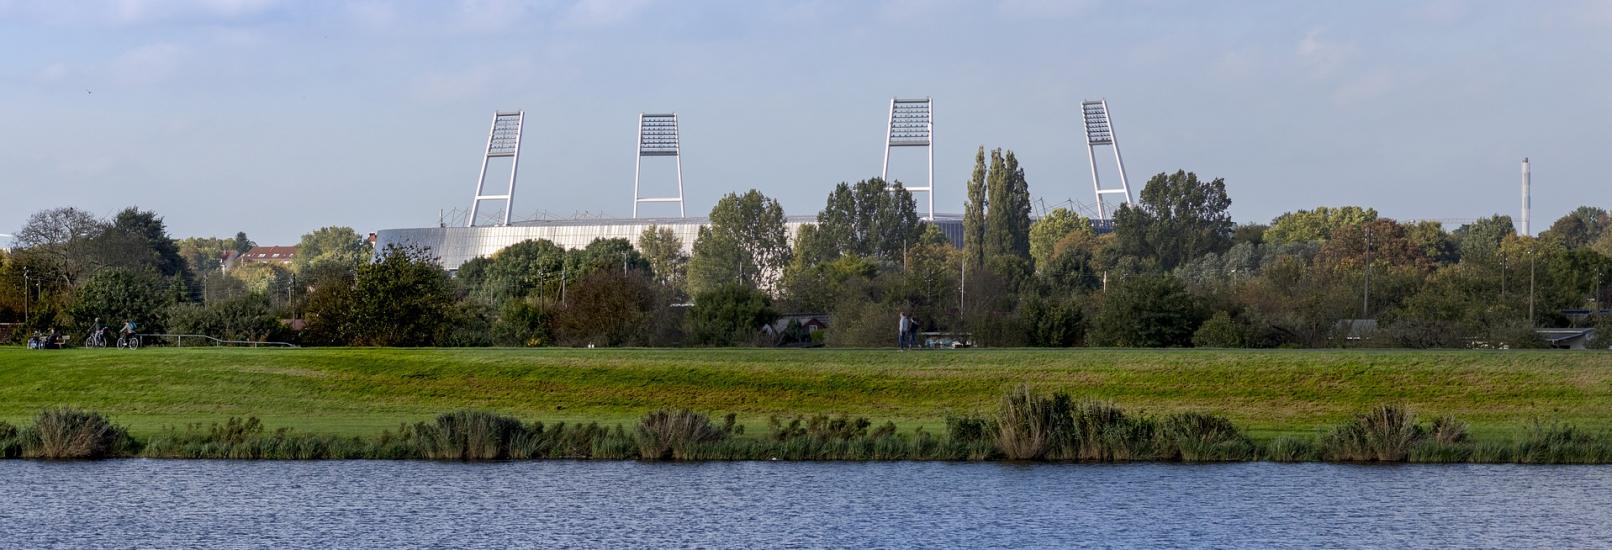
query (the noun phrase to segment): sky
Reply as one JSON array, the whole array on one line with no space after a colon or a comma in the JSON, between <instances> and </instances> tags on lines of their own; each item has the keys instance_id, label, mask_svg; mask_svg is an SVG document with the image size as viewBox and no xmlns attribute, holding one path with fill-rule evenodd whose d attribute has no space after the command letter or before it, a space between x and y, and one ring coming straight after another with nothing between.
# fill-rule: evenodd
<instances>
[{"instance_id":1,"label":"sky","mask_svg":"<svg viewBox=\"0 0 1612 550\"><path fill-rule=\"evenodd\" d=\"M725 193L755 188L780 201L791 215L818 212L833 184L879 176L890 97L933 97L935 116L935 202L938 213L959 213L977 147L1013 149L1024 166L1037 209L1095 202L1080 129L1080 100L1106 98L1133 190L1154 174L1182 169L1225 180L1238 222L1267 222L1283 212L1325 205L1364 205L1396 219L1436 219L1455 224L1496 213L1518 215L1521 158L1533 159L1534 232L1579 205L1612 206L1612 185L1601 168L1612 149L1612 0L1265 2L1050 0L959 1L553 0L540 1L296 2L273 0L87 0L68 2L0 1L0 233L14 233L34 211L67 205L107 216L130 204L160 213L175 237L248 234L261 244L291 244L311 229L339 224L361 230L432 226L469 208L493 111L525 110L526 122L513 217L630 216L638 113L676 111L680 117L688 214L703 215ZM921 149L897 149L890 176L913 184L928 178ZM675 182L669 158L648 158L643 165L645 195L668 193ZM643 215L676 215L673 205L645 204ZM1110 155L1098 157L1105 182L1115 179Z\"/></svg>"}]
</instances>

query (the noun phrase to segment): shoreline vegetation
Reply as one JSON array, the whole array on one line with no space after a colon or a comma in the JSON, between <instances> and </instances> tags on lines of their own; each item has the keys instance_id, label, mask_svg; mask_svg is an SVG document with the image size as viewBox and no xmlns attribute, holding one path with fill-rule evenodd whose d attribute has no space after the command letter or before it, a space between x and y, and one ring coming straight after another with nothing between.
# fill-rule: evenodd
<instances>
[{"instance_id":1,"label":"shoreline vegetation","mask_svg":"<svg viewBox=\"0 0 1612 550\"><path fill-rule=\"evenodd\" d=\"M1263 443L1253 440L1224 416L1198 412L1151 415L1127 411L1107 401L1076 399L1064 392L1040 393L1022 384L1003 395L992 414L947 417L945 433L900 429L892 422L876 423L861 416L772 416L764 433L747 434L731 412L719 419L683 408L651 411L631 426L530 422L486 411L459 410L367 437L309 434L283 428L270 431L255 417L166 429L140 440L100 413L63 407L40 411L31 425L19 427L0 421L0 458L53 459L121 458L286 460L373 459L472 461L555 459L675 461L1000 461L1066 463L1272 461L1276 462L1612 464L1612 435L1582 430L1566 423L1534 421L1519 440L1478 440L1469 436L1466 422L1445 415L1425 421L1404 406L1386 403L1355 414L1347 421L1310 437L1282 436Z\"/></svg>"}]
</instances>

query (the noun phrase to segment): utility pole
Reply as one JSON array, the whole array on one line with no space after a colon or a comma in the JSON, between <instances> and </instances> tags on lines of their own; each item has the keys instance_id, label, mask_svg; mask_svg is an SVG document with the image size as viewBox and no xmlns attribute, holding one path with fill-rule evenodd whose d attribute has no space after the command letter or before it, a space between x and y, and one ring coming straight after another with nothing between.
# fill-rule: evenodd
<instances>
[{"instance_id":1,"label":"utility pole","mask_svg":"<svg viewBox=\"0 0 1612 550\"><path fill-rule=\"evenodd\" d=\"M31 275L28 268L24 267L23 272L25 283L23 288L24 292L25 312L25 326L31 326L30 321L31 317L30 302L30 296L29 287L31 284Z\"/></svg>"}]
</instances>

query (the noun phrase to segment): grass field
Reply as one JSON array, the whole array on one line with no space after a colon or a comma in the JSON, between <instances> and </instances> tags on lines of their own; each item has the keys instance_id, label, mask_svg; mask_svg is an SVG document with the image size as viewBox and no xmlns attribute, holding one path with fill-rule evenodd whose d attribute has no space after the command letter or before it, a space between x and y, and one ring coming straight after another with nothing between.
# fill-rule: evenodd
<instances>
[{"instance_id":1,"label":"grass field","mask_svg":"<svg viewBox=\"0 0 1612 550\"><path fill-rule=\"evenodd\" d=\"M1548 351L1124 350L974 350L902 353L880 350L685 349L681 350L483 349L179 349L34 351L0 347L0 420L23 424L43 407L66 405L100 410L138 435L189 423L221 421L231 416L258 416L268 425L315 433L365 436L454 409L478 408L511 414L529 420L628 423L656 407L684 407L720 413L735 412L746 425L763 426L769 414L852 414L909 427L942 428L947 414L990 411L1001 392L1019 383L1113 401L1129 409L1158 413L1193 410L1222 413L1260 439L1288 433L1314 433L1371 404L1403 403L1425 417L1449 413L1471 423L1475 437L1503 437L1518 432L1534 419L1567 421L1592 430L1612 430L1612 353Z\"/></svg>"}]
</instances>

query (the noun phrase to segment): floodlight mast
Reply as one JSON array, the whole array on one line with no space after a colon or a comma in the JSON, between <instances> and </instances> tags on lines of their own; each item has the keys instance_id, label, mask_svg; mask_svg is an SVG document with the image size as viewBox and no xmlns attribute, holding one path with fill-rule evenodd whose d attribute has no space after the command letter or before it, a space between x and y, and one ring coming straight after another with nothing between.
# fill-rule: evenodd
<instances>
[{"instance_id":1,"label":"floodlight mast","mask_svg":"<svg viewBox=\"0 0 1612 550\"><path fill-rule=\"evenodd\" d=\"M893 147L923 147L927 149L928 181L925 187L905 187L910 193L925 192L928 214L926 220L934 220L934 154L933 145L934 129L932 113L932 98L926 97L921 99L911 99L891 98L886 137L886 144L881 178L889 183L889 170L890 152Z\"/></svg>"},{"instance_id":2,"label":"floodlight mast","mask_svg":"<svg viewBox=\"0 0 1612 550\"><path fill-rule=\"evenodd\" d=\"M467 227L475 227L480 202L487 200L504 200L504 208L498 225L509 225L517 172L524 115L524 111L500 111L495 112L488 139L471 209L466 223ZM507 188L504 194L492 195L484 194L485 179L489 160L501 157L511 157L512 161Z\"/></svg>"},{"instance_id":3,"label":"floodlight mast","mask_svg":"<svg viewBox=\"0 0 1612 550\"><path fill-rule=\"evenodd\" d=\"M1086 134L1086 144L1097 205L1099 219L1110 219L1111 210L1105 207L1104 195L1120 194L1122 204L1132 204L1132 198L1123 162L1105 99L1100 100L1087 100L1082 102L1083 122ZM1120 181L1120 187L1105 189L1101 184L1095 158L1095 147L1104 145L1110 146L1113 151Z\"/></svg>"},{"instance_id":4,"label":"floodlight mast","mask_svg":"<svg viewBox=\"0 0 1612 550\"><path fill-rule=\"evenodd\" d=\"M674 202L678 204L680 217L685 217L683 183L681 163L680 138L677 113L656 114L640 113L637 139L634 182L633 218L638 218L639 204L647 202ZM670 156L675 159L676 167L677 195L673 197L643 197L640 190L641 163L645 156Z\"/></svg>"}]
</instances>

